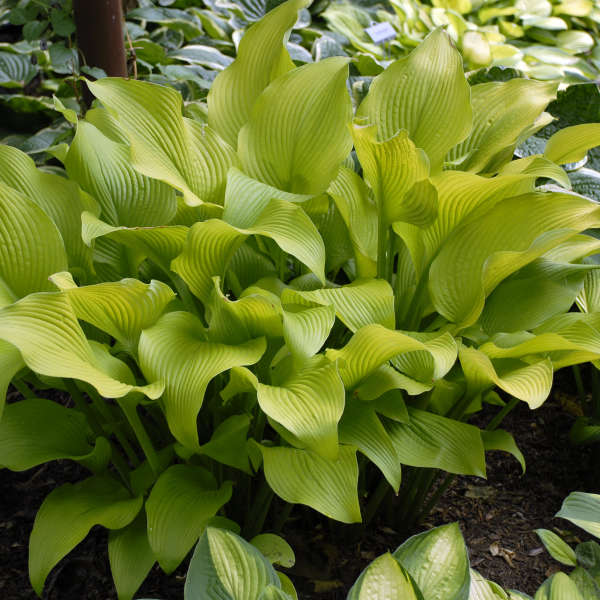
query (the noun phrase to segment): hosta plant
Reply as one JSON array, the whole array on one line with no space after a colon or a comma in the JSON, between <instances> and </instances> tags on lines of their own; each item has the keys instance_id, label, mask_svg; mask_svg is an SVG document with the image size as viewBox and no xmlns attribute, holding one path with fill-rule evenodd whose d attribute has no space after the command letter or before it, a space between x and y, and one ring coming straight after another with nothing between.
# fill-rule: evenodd
<instances>
[{"instance_id":1,"label":"hosta plant","mask_svg":"<svg viewBox=\"0 0 600 600\"><path fill-rule=\"evenodd\" d=\"M181 96L171 88L146 82L105 78L87 85L99 102L83 117L55 102L76 130L72 143L52 150L65 167L61 175L37 169L31 159L13 147L0 146L0 389L2 400L11 382L25 398L5 406L0 424L0 465L21 471L54 459L75 459L91 472L82 482L58 486L40 506L30 539L29 573L38 595L50 571L96 524L109 528L109 558L119 598L131 598L156 560L167 574L176 569L208 526L234 529L251 539L265 528L280 528L293 504L304 504L344 524L369 521L387 504L403 529L425 515L445 486L443 479L426 499L440 472L485 476L485 450L506 450L525 462L511 434L496 427L518 400L537 409L549 394L554 369L600 358L599 313L569 311L596 266L581 262L598 251L599 241L582 232L600 226L600 209L592 200L568 192L569 180L559 164L577 161L600 140L597 126L565 128L549 139L543 153L512 161L515 146L549 121L543 109L555 95L556 85L521 79L468 86L459 54L443 31L435 30L414 52L375 78L364 101L355 109L347 89L349 58L335 57L295 68L283 42L306 2L289 0L252 26L242 39L236 60L216 77L208 96L208 125L183 117ZM465 422L486 402L500 405L485 431ZM37 397L42 389L58 389L69 404ZM494 388L511 397L506 404Z\"/></svg>"}]
</instances>

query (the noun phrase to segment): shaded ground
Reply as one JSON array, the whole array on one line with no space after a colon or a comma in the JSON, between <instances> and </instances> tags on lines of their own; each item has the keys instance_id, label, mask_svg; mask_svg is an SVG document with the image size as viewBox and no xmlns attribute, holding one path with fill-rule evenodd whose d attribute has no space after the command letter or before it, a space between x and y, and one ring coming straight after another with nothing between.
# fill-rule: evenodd
<instances>
[{"instance_id":1,"label":"shaded ground","mask_svg":"<svg viewBox=\"0 0 600 600\"><path fill-rule=\"evenodd\" d=\"M573 418L561 405L561 395L556 393L541 409L532 412L522 404L506 420L504 426L513 433L527 460L527 473L521 477L520 467L512 457L496 452L488 454L488 479L457 478L427 522L428 527L458 520L469 547L472 566L488 577L508 588L517 588L530 594L559 566L543 550L534 530L540 527L571 530L573 542L578 534L568 522L553 518L565 496L572 490L599 492L599 467L590 449L574 448L566 438ZM297 566L289 572L303 600L336 600L345 598L348 589L365 565L385 550L394 550L402 541L402 536L380 521L362 536L356 528L333 526L324 520L316 519L314 512L296 508L284 534L296 552ZM22 473L0 472L0 599L5 600L36 599L27 578L27 543L35 514L44 497L58 484L81 479L83 473L77 465L63 461ZM117 600L110 577L106 548L106 532L98 528L50 574L44 600ZM168 600L182 600L186 564L168 578L156 567L135 597Z\"/></svg>"}]
</instances>

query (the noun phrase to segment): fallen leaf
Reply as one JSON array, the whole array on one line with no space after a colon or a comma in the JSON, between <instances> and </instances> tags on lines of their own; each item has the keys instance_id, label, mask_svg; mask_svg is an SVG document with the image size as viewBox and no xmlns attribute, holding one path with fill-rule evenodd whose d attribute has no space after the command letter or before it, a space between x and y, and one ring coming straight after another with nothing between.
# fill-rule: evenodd
<instances>
[{"instance_id":1,"label":"fallen leaf","mask_svg":"<svg viewBox=\"0 0 600 600\"><path fill-rule=\"evenodd\" d=\"M343 587L343 583L338 580L317 580L313 581L314 585L314 593L323 593L331 591Z\"/></svg>"}]
</instances>

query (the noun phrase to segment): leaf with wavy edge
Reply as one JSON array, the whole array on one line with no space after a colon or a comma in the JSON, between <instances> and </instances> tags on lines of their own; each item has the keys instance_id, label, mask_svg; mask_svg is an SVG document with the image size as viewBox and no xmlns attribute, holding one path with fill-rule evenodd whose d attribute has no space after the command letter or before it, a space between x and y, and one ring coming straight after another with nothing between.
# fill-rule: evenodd
<instances>
[{"instance_id":1,"label":"leaf with wavy edge","mask_svg":"<svg viewBox=\"0 0 600 600\"><path fill-rule=\"evenodd\" d=\"M89 88L115 118L130 140L132 166L143 175L163 181L181 192L187 205L194 206L206 203L222 204L225 187L226 175L229 168L237 164L237 158L233 149L210 128L182 116L182 97L176 90L151 83L117 78L104 78L93 82L86 82Z\"/></svg>"},{"instance_id":2,"label":"leaf with wavy edge","mask_svg":"<svg viewBox=\"0 0 600 600\"><path fill-rule=\"evenodd\" d=\"M168 574L174 571L183 560L201 535L207 523L231 497L232 483L227 481L219 488L211 473L202 467L181 464L172 466L162 473L154 485L146 502L146 508L148 527L148 540L156 558L163 570Z\"/></svg>"},{"instance_id":3,"label":"leaf with wavy edge","mask_svg":"<svg viewBox=\"0 0 600 600\"><path fill-rule=\"evenodd\" d=\"M243 125L249 120L255 102L265 88L277 77L294 68L294 65L285 46L287 34L297 21L299 10L308 6L309 0L294 0L283 3L271 11L246 31L240 42L236 58L232 64L219 73L212 85L207 98L208 108L208 124L235 149L237 146L238 134Z\"/></svg>"},{"instance_id":4,"label":"leaf with wavy edge","mask_svg":"<svg viewBox=\"0 0 600 600\"><path fill-rule=\"evenodd\" d=\"M257 99L250 118L240 131L238 138L238 153L245 173L258 180L282 190L300 194L318 194L324 192L335 177L340 165L352 148L352 141L347 126L352 116L352 106L346 87L349 59L345 57L333 57L318 62L305 65L288 72L274 80Z\"/></svg>"},{"instance_id":5,"label":"leaf with wavy edge","mask_svg":"<svg viewBox=\"0 0 600 600\"><path fill-rule=\"evenodd\" d=\"M41 597L45 581L52 568L78 544L82 541L94 525L101 525L109 529L120 529L129 524L139 512L143 504L143 497L132 498L123 486L108 476L95 476L74 484L67 483L53 490L45 499L36 515L29 543L29 576L33 587L37 594Z\"/></svg>"},{"instance_id":6,"label":"leaf with wavy edge","mask_svg":"<svg viewBox=\"0 0 600 600\"><path fill-rule=\"evenodd\" d=\"M509 162L499 171L498 175L512 175L517 174L530 175L552 179L566 189L570 190L572 186L569 178L565 170L551 161L541 155L532 155L527 157Z\"/></svg>"},{"instance_id":7,"label":"leaf with wavy edge","mask_svg":"<svg viewBox=\"0 0 600 600\"><path fill-rule=\"evenodd\" d=\"M353 523L361 521L357 490L358 478L358 468L355 449L347 446L341 446L336 460L328 460L311 451L285 447L270 447L259 445L263 459L266 480L275 493L287 502L305 504L331 518L346 523Z\"/></svg>"},{"instance_id":8,"label":"leaf with wavy edge","mask_svg":"<svg viewBox=\"0 0 600 600\"><path fill-rule=\"evenodd\" d=\"M154 326L142 332L138 349L140 367L147 378L163 381L165 388L163 399L164 408L169 428L177 440L191 450L198 451L200 447L198 437L196 419L202 405L207 385L216 375L236 366L255 364L265 351L266 345L264 338L255 339L240 345L232 346L206 341L206 331L197 317L185 312L172 312L162 316Z\"/></svg>"},{"instance_id":9,"label":"leaf with wavy edge","mask_svg":"<svg viewBox=\"0 0 600 600\"><path fill-rule=\"evenodd\" d=\"M415 49L406 57L393 62L385 71L375 78L365 99L358 108L357 117L367 117L367 122L377 126L379 140L389 140L403 128L417 147L423 149L430 160L432 173L440 172L445 156L449 150L467 137L471 129L472 113L470 102L470 89L464 74L462 59L459 53L453 46L447 34L442 29L436 29ZM438 123L446 123L442 132Z\"/></svg>"},{"instance_id":10,"label":"leaf with wavy edge","mask_svg":"<svg viewBox=\"0 0 600 600\"><path fill-rule=\"evenodd\" d=\"M550 160L558 164L573 163L580 161L585 157L588 150L600 145L600 123L587 123L563 128L551 136L545 147L544 156Z\"/></svg>"},{"instance_id":11,"label":"leaf with wavy edge","mask_svg":"<svg viewBox=\"0 0 600 600\"><path fill-rule=\"evenodd\" d=\"M20 352L26 365L37 373L43 375L76 379L86 382L95 387L102 396L110 398L119 398L133 391L138 391L154 399L161 395L163 387L159 381L143 386L135 386L115 379L105 372L82 330L67 296L60 293L40 293L32 294L13 304L0 309L0 338L14 345Z\"/></svg>"}]
</instances>

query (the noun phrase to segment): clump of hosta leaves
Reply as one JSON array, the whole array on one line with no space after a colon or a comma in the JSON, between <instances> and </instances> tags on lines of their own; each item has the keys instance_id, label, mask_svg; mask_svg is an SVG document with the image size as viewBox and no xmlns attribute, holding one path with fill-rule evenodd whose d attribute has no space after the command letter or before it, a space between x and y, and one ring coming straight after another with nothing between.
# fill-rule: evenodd
<instances>
[{"instance_id":1,"label":"clump of hosta leaves","mask_svg":"<svg viewBox=\"0 0 600 600\"><path fill-rule=\"evenodd\" d=\"M42 503L31 534L29 570L33 588L40 594L51 569L97 524L110 529L108 553L119 598L130 599L156 561L167 574L178 567L207 527L230 528L249 539L283 521L292 504L302 504L344 524L372 520L382 501L394 503L395 527L406 528L428 513L427 493L445 473L485 476L485 450L505 450L525 463L512 435L496 426L518 400L539 408L550 392L554 369L600 358L597 311L570 312L596 266L582 261L598 251L600 242L584 233L600 224L600 208L591 200L569 192L569 180L560 164L576 161L600 141L597 127L565 128L549 138L542 153L511 161L515 148L550 120L544 109L555 96L556 84L522 79L469 86L461 57L444 31L436 30L406 58L394 62L376 78L355 113L347 85L350 58L338 56L296 67L284 43L306 2L289 0L252 25L241 40L237 58L215 78L208 95L206 125L184 116L182 96L174 89L147 82L106 78L88 84L98 103L83 117L56 99L56 106L75 127L73 142L52 149L64 167L60 175L38 169L26 153L0 146L0 398L12 382L26 398L4 406L0 426L0 465L21 471L54 459L74 459L91 471L82 481L57 487ZM466 422L486 402L500 405L499 416L484 431ZM73 400L74 409L35 396L43 387L61 390ZM537 188L550 179L563 188Z\"/></svg>"}]
</instances>

